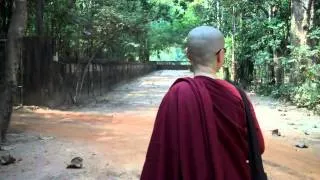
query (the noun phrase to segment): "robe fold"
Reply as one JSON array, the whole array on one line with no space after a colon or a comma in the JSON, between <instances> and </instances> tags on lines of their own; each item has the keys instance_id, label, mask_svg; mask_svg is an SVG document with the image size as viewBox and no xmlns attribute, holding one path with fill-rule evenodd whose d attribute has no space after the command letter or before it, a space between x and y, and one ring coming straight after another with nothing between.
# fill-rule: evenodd
<instances>
[{"instance_id":1,"label":"robe fold","mask_svg":"<svg viewBox=\"0 0 320 180\"><path fill-rule=\"evenodd\" d=\"M141 176L141 180L245 180L250 179L250 173L248 161L248 149L246 123L245 117L244 106L239 93L235 87L226 81L213 79L203 76L197 76L194 78L181 78L176 81L165 96L159 108L147 153L145 162ZM251 104L251 110L254 118L261 154L264 150L264 144L263 137Z\"/></svg>"}]
</instances>

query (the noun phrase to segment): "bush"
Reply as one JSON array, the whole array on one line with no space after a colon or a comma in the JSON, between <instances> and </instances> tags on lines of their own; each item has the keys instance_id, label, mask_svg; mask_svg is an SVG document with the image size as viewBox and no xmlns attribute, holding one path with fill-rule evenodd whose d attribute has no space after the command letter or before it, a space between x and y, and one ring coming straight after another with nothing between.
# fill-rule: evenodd
<instances>
[{"instance_id":1,"label":"bush","mask_svg":"<svg viewBox=\"0 0 320 180\"><path fill-rule=\"evenodd\" d=\"M274 86L271 86L267 87L263 86L259 87L260 91L256 91L259 92L257 93L270 95L275 98L280 99L291 102L299 107L305 107L309 109L317 111L317 109L320 105L320 85L319 83L311 82L307 82L297 86L296 86L289 84L285 84L278 87ZM270 94L270 90L271 88L271 92Z\"/></svg>"},{"instance_id":2,"label":"bush","mask_svg":"<svg viewBox=\"0 0 320 180\"><path fill-rule=\"evenodd\" d=\"M292 98L293 103L297 104L298 107L306 107L310 109L314 109L319 103L320 105L320 85L317 83L315 83L307 82L298 87L295 88L292 94Z\"/></svg>"},{"instance_id":3,"label":"bush","mask_svg":"<svg viewBox=\"0 0 320 180\"><path fill-rule=\"evenodd\" d=\"M289 84L284 84L286 85L282 85L278 87L273 87L273 89L271 93L271 96L275 98L284 99L282 100L290 101L291 99L292 91L294 88L294 86Z\"/></svg>"},{"instance_id":4,"label":"bush","mask_svg":"<svg viewBox=\"0 0 320 180\"><path fill-rule=\"evenodd\" d=\"M257 93L263 95L269 95L274 98L283 100L291 102L299 107L304 107L315 111L320 114L320 83L308 81L300 85L286 84L280 85L282 86L263 85L259 85L256 90Z\"/></svg>"}]
</instances>

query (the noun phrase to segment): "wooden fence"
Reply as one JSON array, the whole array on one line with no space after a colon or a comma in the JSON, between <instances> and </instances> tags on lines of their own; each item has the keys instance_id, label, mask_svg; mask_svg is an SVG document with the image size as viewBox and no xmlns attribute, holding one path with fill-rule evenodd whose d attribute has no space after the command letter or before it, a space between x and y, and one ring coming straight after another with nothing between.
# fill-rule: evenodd
<instances>
[{"instance_id":1,"label":"wooden fence","mask_svg":"<svg viewBox=\"0 0 320 180\"><path fill-rule=\"evenodd\" d=\"M15 102L17 104L54 106L72 103L75 92L77 81L84 71L88 72L83 84L81 96L86 98L100 95L109 90L114 85L122 81L131 79L148 73L156 70L173 69L177 70L186 69L190 69L190 65L181 62L173 61L146 62L148 63L118 61L114 62L98 59L94 60L85 70L88 59L76 60L68 58L55 58L55 44L53 39L46 37L24 37L22 40L21 58L19 63L18 76L18 87ZM5 64L5 41L0 41L0 83L4 76Z\"/></svg>"},{"instance_id":2,"label":"wooden fence","mask_svg":"<svg viewBox=\"0 0 320 180\"><path fill-rule=\"evenodd\" d=\"M22 63L22 72L20 80L22 83L22 98L16 98L23 100L22 104L29 105L40 105L53 106L72 103L72 99L75 94L76 85L79 78L84 71L88 71L83 86L81 93L81 97L90 97L99 95L108 90L114 85L119 82L143 75L156 70L156 65L152 63L116 62L95 63L95 61L85 70L86 63L74 62L67 62L65 57L63 61L53 61L54 53L54 42L49 38L30 37L30 38L23 38Z\"/></svg>"},{"instance_id":3,"label":"wooden fence","mask_svg":"<svg viewBox=\"0 0 320 180\"><path fill-rule=\"evenodd\" d=\"M7 40L5 36L4 35L0 35L0 83L2 83L4 79L5 73L4 75L5 65L5 58L6 42Z\"/></svg>"},{"instance_id":4,"label":"wooden fence","mask_svg":"<svg viewBox=\"0 0 320 180\"><path fill-rule=\"evenodd\" d=\"M153 61L153 64L154 62L157 66L157 69L160 70L190 70L191 68L191 67L190 63L181 61Z\"/></svg>"}]
</instances>

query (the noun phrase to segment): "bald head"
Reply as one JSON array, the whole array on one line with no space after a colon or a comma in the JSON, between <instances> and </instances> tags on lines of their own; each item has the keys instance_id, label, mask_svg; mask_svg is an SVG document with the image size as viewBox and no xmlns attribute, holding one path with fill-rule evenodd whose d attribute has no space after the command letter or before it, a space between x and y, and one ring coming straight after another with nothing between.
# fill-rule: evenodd
<instances>
[{"instance_id":1,"label":"bald head","mask_svg":"<svg viewBox=\"0 0 320 180\"><path fill-rule=\"evenodd\" d=\"M196 28L195 28L190 31L187 38L187 50L188 56L194 66L200 65L205 66L213 66L216 60L216 54L220 49L224 48L224 38L222 32L217 29L213 27L209 26L201 26Z\"/></svg>"}]
</instances>

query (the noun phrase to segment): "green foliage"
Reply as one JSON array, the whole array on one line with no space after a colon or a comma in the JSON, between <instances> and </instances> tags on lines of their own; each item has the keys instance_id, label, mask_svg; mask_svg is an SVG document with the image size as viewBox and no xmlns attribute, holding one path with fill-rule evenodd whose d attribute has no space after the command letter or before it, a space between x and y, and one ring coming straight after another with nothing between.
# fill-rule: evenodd
<instances>
[{"instance_id":1,"label":"green foliage","mask_svg":"<svg viewBox=\"0 0 320 180\"><path fill-rule=\"evenodd\" d=\"M298 68L300 83L311 81L320 83L319 64L320 63L316 62L320 57L320 46L317 46L313 48L307 45L304 45L296 47L290 46L291 52L291 56L289 60L283 63L287 63L293 65L298 65Z\"/></svg>"},{"instance_id":2,"label":"green foliage","mask_svg":"<svg viewBox=\"0 0 320 180\"><path fill-rule=\"evenodd\" d=\"M163 18L156 21L151 22L150 25L151 28L149 33L149 37L152 51L157 51L164 50L170 47L179 46L184 46L184 40L190 30L195 27L201 24L201 20L197 13L197 9L200 3L191 3L188 5L184 2L182 7L180 2L178 5L172 4L168 7L167 12L173 17L169 20Z\"/></svg>"},{"instance_id":3,"label":"green foliage","mask_svg":"<svg viewBox=\"0 0 320 180\"><path fill-rule=\"evenodd\" d=\"M232 61L232 50L231 52L232 46L232 38L230 36L226 36L228 37L225 37L225 47L227 50L226 54L225 55L225 61L224 66L227 67L231 67Z\"/></svg>"},{"instance_id":4,"label":"green foliage","mask_svg":"<svg viewBox=\"0 0 320 180\"><path fill-rule=\"evenodd\" d=\"M290 46L288 47L291 51L290 57L283 59L282 63L287 72L291 72L289 70L296 67L297 71L293 72L296 77L295 83L286 84L282 85L273 91L272 94L275 97L279 97L284 98L291 101L295 104L301 107L307 107L311 109L317 107L320 103L320 65L318 61L320 54L320 47L319 45L311 47L308 45L302 45L300 46ZM320 37L319 30L317 29L314 31L310 32L309 37L312 39L319 39Z\"/></svg>"},{"instance_id":5,"label":"green foliage","mask_svg":"<svg viewBox=\"0 0 320 180\"><path fill-rule=\"evenodd\" d=\"M316 27L315 29L308 34L308 37L312 40L320 40L320 27Z\"/></svg>"},{"instance_id":6,"label":"green foliage","mask_svg":"<svg viewBox=\"0 0 320 180\"><path fill-rule=\"evenodd\" d=\"M276 87L268 86L270 90L267 94L271 94L272 97L277 98L283 99L287 101L288 101L292 100L293 92L294 92L293 90L295 87L293 85L289 84L286 84L282 85L280 87Z\"/></svg>"},{"instance_id":7,"label":"green foliage","mask_svg":"<svg viewBox=\"0 0 320 180\"><path fill-rule=\"evenodd\" d=\"M313 83L307 82L309 83L303 83L303 84L299 86L295 86L291 84L285 84L275 88L270 86L266 87L260 87L260 93L269 94L273 95L272 96L272 97L279 98L289 101L293 102L295 104L300 107L306 107L310 109L311 109L315 108L319 103L320 105L320 95L319 91L320 87L319 83Z\"/></svg>"},{"instance_id":8,"label":"green foliage","mask_svg":"<svg viewBox=\"0 0 320 180\"><path fill-rule=\"evenodd\" d=\"M227 52L225 56L225 68L235 67L236 81L246 84L255 83L259 92L271 95L278 98L284 98L302 106L313 107L319 104L320 65L320 23L315 21L308 28L307 43L300 46L291 42L291 1L287 0L250 1L246 0L233 1L229 0L110 0L46 0L44 15L45 29L46 35L56 37L59 54L82 58L92 56L97 50L99 57L111 60L121 60L130 59L130 61L139 60L162 60L186 60L184 53L184 41L189 31L193 28L200 25L211 25L219 28L225 35ZM35 29L36 1L29 1L29 13L28 35L35 35ZM319 7L314 6L315 20L319 14Z\"/></svg>"},{"instance_id":9,"label":"green foliage","mask_svg":"<svg viewBox=\"0 0 320 180\"><path fill-rule=\"evenodd\" d=\"M232 1L222 1L224 8L223 13L228 13L229 17L234 14L235 20L234 29L231 25L232 19L226 18L227 23L222 25L226 33L235 34L235 61L237 65L237 78L248 83L254 81L257 88L258 93L269 95L278 98L282 98L293 102L298 105L310 108L315 108L319 103L320 85L320 71L319 67L320 61L320 56L319 52L320 48L320 30L319 24L314 23L308 34L308 44L297 46L290 45L291 9L291 5L289 0L280 0L262 1L259 3L241 0L236 2ZM227 67L231 68L230 55L227 54ZM283 78L282 82L275 81L278 77ZM216 11L215 6L211 10ZM230 47L228 40L226 45ZM217 1L210 1L214 4ZM277 74L282 72L282 76ZM210 19L216 19L216 16ZM279 69L277 73L276 69Z\"/></svg>"},{"instance_id":10,"label":"green foliage","mask_svg":"<svg viewBox=\"0 0 320 180\"><path fill-rule=\"evenodd\" d=\"M295 90L292 96L292 101L299 106L303 107L307 107L311 108L315 106L316 104L320 104L320 92L319 94L320 85L319 83L315 83L307 82L309 83L305 83L300 86L295 88L294 90Z\"/></svg>"},{"instance_id":11,"label":"green foliage","mask_svg":"<svg viewBox=\"0 0 320 180\"><path fill-rule=\"evenodd\" d=\"M145 45L147 41L147 33L149 28L148 23L152 20L153 10L152 4L147 1L143 0L136 1L118 0L105 1L101 0L79 0L75 1L65 0L50 0L46 1L44 20L46 28L46 35L50 35L56 38L57 42L57 47L61 55L65 56L90 57L97 51L99 56L104 58L113 60L118 59L123 59L130 54L136 56L138 56L148 48ZM30 0L29 7L29 25L27 31L29 35L35 34L35 2ZM101 44L105 45L101 48ZM138 44L133 46L131 44Z\"/></svg>"},{"instance_id":12,"label":"green foliage","mask_svg":"<svg viewBox=\"0 0 320 180\"><path fill-rule=\"evenodd\" d=\"M155 51L151 54L150 61L174 61L189 62L185 54L185 50L179 47L170 47L172 48L168 48L165 50L159 51Z\"/></svg>"}]
</instances>

